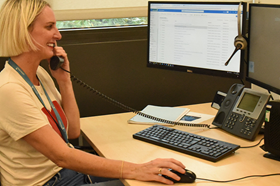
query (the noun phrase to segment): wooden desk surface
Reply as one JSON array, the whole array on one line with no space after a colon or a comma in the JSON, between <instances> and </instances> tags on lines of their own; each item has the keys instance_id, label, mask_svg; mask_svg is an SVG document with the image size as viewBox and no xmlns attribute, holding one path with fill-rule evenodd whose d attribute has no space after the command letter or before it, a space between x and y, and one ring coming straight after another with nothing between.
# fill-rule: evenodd
<instances>
[{"instance_id":1,"label":"wooden desk surface","mask_svg":"<svg viewBox=\"0 0 280 186\"><path fill-rule=\"evenodd\" d=\"M173 158L182 162L187 168L195 173L198 178L206 178L214 180L230 180L251 175L262 175L276 173L280 173L280 162L262 157L265 153L259 146L251 148L240 148L234 154L215 163L161 147L138 140L132 138L133 134L151 126L152 125L129 124L126 122L136 114L130 113L123 113L121 114L116 114L83 118L81 120L81 127L83 135L98 153L106 158L124 160L136 163L143 163L158 158ZM259 134L254 142L249 141L234 136L220 129L208 129L192 127L178 126L173 128L204 136L240 145L241 146L249 146L257 144L263 136ZM204 181L197 179L195 183L189 184L175 184L178 185L216 186L230 186L234 185L247 186L255 185L266 186L279 186L280 182L280 176L269 176L271 177L250 178L228 183L219 183ZM204 103L206 104L189 105L185 107L192 109L191 112L195 112L215 115L217 110L210 107L210 103ZM122 180L125 185L138 186L148 186L165 185L160 183L150 182L142 182L134 180ZM204 123L211 124L213 119L211 119Z\"/></svg>"}]
</instances>

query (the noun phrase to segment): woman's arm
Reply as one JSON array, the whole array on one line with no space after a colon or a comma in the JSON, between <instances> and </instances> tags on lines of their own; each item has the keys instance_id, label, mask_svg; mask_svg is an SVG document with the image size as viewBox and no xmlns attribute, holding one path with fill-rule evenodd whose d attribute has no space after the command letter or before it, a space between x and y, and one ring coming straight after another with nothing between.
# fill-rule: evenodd
<instances>
[{"instance_id":1,"label":"woman's arm","mask_svg":"<svg viewBox=\"0 0 280 186\"><path fill-rule=\"evenodd\" d=\"M60 68L56 70L51 70L52 75L56 80L58 84L62 100L62 107L66 115L68 122L68 138L71 139L78 138L80 134L80 115L79 110L77 105L73 88L69 73L64 71ZM61 56L64 58L64 62L61 67L70 72L70 66L68 58L66 53L62 47L54 47L54 52L57 56Z\"/></svg>"},{"instance_id":2,"label":"woman's arm","mask_svg":"<svg viewBox=\"0 0 280 186\"><path fill-rule=\"evenodd\" d=\"M159 169L162 168L161 173L176 180L179 180L179 177L175 174L169 171L168 167L181 173L184 173L184 165L180 162L176 160L172 159L158 159L148 162L149 163L138 164L117 160L112 160L101 157L75 149L69 148L59 135L48 125L47 125L27 135L23 139L37 150L43 154L56 164L61 167L73 170L87 174L101 177L116 178L134 179L144 181L154 181L161 182L167 184L173 184L173 182L159 175Z\"/></svg>"},{"instance_id":3,"label":"woman's arm","mask_svg":"<svg viewBox=\"0 0 280 186\"><path fill-rule=\"evenodd\" d=\"M59 86L60 92L62 99L62 107L64 111L68 121L69 126L68 131L68 138L71 139L78 138L80 134L80 115L78 107L76 101L71 81L69 77L69 82L65 82L60 84Z\"/></svg>"}]
</instances>

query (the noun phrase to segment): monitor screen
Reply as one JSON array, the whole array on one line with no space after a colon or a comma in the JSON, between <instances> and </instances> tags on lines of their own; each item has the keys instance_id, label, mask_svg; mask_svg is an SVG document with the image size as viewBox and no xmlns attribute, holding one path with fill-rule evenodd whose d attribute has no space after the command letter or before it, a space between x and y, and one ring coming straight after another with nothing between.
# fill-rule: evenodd
<instances>
[{"instance_id":1,"label":"monitor screen","mask_svg":"<svg viewBox=\"0 0 280 186\"><path fill-rule=\"evenodd\" d=\"M149 35L148 42L148 67L153 67L183 71L193 73L198 73L235 78L242 78L243 68L243 51L238 51L232 58L227 66L225 64L235 49L234 40L238 33L238 11L239 3L213 2L180 2L168 1L161 2L157 1L155 2L149 2L148 28ZM247 16L243 16L243 10L246 10L246 3L242 3L240 13L240 30Z\"/></svg>"},{"instance_id":2,"label":"monitor screen","mask_svg":"<svg viewBox=\"0 0 280 186\"><path fill-rule=\"evenodd\" d=\"M279 72L280 64L279 60L280 58L280 5L250 4L249 9L248 41L248 68L246 78L246 80L261 87L278 94L280 94L280 70Z\"/></svg>"}]
</instances>

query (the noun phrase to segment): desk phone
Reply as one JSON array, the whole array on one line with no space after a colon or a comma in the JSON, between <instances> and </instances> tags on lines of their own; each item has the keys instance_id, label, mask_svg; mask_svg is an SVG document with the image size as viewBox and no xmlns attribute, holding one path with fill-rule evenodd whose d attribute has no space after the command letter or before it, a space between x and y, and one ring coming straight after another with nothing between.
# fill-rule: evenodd
<instances>
[{"instance_id":1,"label":"desk phone","mask_svg":"<svg viewBox=\"0 0 280 186\"><path fill-rule=\"evenodd\" d=\"M212 123L217 126L230 133L242 138L248 139L253 141L259 132L264 120L266 109L266 104L270 98L270 94L261 92L247 88L244 88L245 85L237 84L232 85L227 94L227 95L222 103L220 108L217 114Z\"/></svg>"}]
</instances>

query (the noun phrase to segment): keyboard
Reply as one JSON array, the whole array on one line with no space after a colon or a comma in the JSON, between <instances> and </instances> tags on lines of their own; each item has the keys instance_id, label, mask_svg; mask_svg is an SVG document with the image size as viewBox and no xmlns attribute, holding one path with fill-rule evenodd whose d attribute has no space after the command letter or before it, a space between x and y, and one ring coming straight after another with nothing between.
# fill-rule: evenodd
<instances>
[{"instance_id":1,"label":"keyboard","mask_svg":"<svg viewBox=\"0 0 280 186\"><path fill-rule=\"evenodd\" d=\"M200 158L214 162L216 162L233 153L241 146L210 138L194 134L175 129L164 126L158 125L154 125L150 127L134 134L133 133L133 138L173 150L180 152Z\"/></svg>"}]
</instances>

